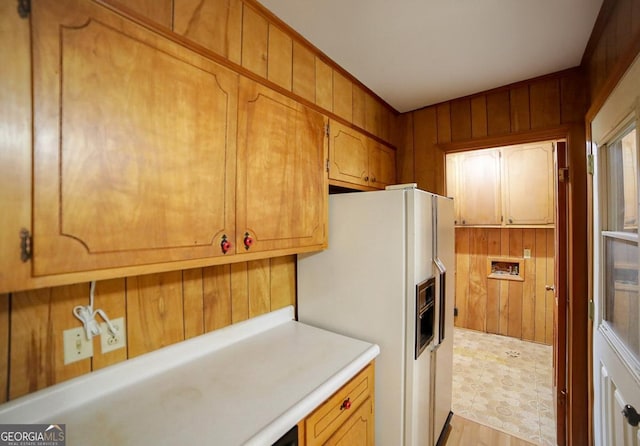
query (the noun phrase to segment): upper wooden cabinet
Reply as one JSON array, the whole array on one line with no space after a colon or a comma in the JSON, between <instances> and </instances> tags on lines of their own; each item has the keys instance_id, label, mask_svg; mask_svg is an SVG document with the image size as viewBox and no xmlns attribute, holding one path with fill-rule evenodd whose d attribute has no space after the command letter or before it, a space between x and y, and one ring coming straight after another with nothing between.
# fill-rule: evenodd
<instances>
[{"instance_id":1,"label":"upper wooden cabinet","mask_svg":"<svg viewBox=\"0 0 640 446\"><path fill-rule=\"evenodd\" d=\"M554 156L553 143L548 142L448 154L446 162L447 174L447 195L455 197L456 225L496 226L500 225L511 226L533 225L541 226L554 224Z\"/></svg>"},{"instance_id":2,"label":"upper wooden cabinet","mask_svg":"<svg viewBox=\"0 0 640 446\"><path fill-rule=\"evenodd\" d=\"M376 141L353 129L332 120L330 124L329 159L329 179L332 184L360 189L380 189L395 182L396 174L396 159L394 150Z\"/></svg>"},{"instance_id":3,"label":"upper wooden cabinet","mask_svg":"<svg viewBox=\"0 0 640 446\"><path fill-rule=\"evenodd\" d=\"M554 223L554 159L553 144L548 142L509 147L502 150L504 194L504 217L506 225L545 225Z\"/></svg>"},{"instance_id":4,"label":"upper wooden cabinet","mask_svg":"<svg viewBox=\"0 0 640 446\"><path fill-rule=\"evenodd\" d=\"M454 197L456 215L456 225L500 225L502 213L501 203L500 160L500 153L498 149L491 149L448 155L447 168L453 168L447 171L447 179L448 195Z\"/></svg>"},{"instance_id":5,"label":"upper wooden cabinet","mask_svg":"<svg viewBox=\"0 0 640 446\"><path fill-rule=\"evenodd\" d=\"M34 183L34 274L40 275L217 256L222 255L220 244L223 235L234 238L234 185L237 100L237 75L230 71L92 2L73 0L39 1L33 9L32 23L33 43Z\"/></svg>"},{"instance_id":6,"label":"upper wooden cabinet","mask_svg":"<svg viewBox=\"0 0 640 446\"><path fill-rule=\"evenodd\" d=\"M300 247L315 247L320 248L326 244L326 234L328 188L324 165L326 159L327 139L325 134L326 118L321 114L306 107L291 99L246 78L241 78L239 100L237 182L237 240L238 252L251 252Z\"/></svg>"}]
</instances>

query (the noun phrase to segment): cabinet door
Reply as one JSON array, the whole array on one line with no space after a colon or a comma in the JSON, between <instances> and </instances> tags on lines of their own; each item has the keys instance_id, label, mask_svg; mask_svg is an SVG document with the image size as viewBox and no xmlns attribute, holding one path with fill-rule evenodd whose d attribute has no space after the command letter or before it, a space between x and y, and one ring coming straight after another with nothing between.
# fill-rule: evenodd
<instances>
[{"instance_id":1,"label":"cabinet door","mask_svg":"<svg viewBox=\"0 0 640 446\"><path fill-rule=\"evenodd\" d=\"M369 186L369 147L368 138L364 135L354 130L335 121L331 121L330 126L329 159L329 177L330 179L363 186Z\"/></svg>"},{"instance_id":2,"label":"cabinet door","mask_svg":"<svg viewBox=\"0 0 640 446\"><path fill-rule=\"evenodd\" d=\"M34 272L39 275L209 257L221 255L220 240L224 233L234 237L234 177L227 172L234 172L237 101L237 75L93 2L77 0L50 0L34 3L32 19L33 45L34 161Z\"/></svg>"},{"instance_id":3,"label":"cabinet door","mask_svg":"<svg viewBox=\"0 0 640 446\"><path fill-rule=\"evenodd\" d=\"M376 188L383 189L388 185L395 183L396 175L396 161L395 150L390 148L371 139L370 138L369 167L369 185Z\"/></svg>"},{"instance_id":4,"label":"cabinet door","mask_svg":"<svg viewBox=\"0 0 640 446\"><path fill-rule=\"evenodd\" d=\"M504 194L505 224L510 225L539 225L552 224L554 220L554 160L553 143L547 142L506 148L502 148L504 178L503 185Z\"/></svg>"},{"instance_id":5,"label":"cabinet door","mask_svg":"<svg viewBox=\"0 0 640 446\"><path fill-rule=\"evenodd\" d=\"M454 154L446 154L446 196L454 198L454 212L455 218L454 223L457 224L462 220L460 217L460 176L458 171L458 167L460 162L461 154L454 153Z\"/></svg>"},{"instance_id":6,"label":"cabinet door","mask_svg":"<svg viewBox=\"0 0 640 446\"><path fill-rule=\"evenodd\" d=\"M326 242L328 187L324 164L326 155L325 117L291 99L246 78L241 78L239 97L237 179L237 252L249 252L308 247L322 247ZM247 236L253 241L244 247Z\"/></svg>"},{"instance_id":7,"label":"cabinet door","mask_svg":"<svg viewBox=\"0 0 640 446\"><path fill-rule=\"evenodd\" d=\"M323 446L374 446L374 418L373 401L370 397L366 402L355 411L351 416L331 437Z\"/></svg>"},{"instance_id":8,"label":"cabinet door","mask_svg":"<svg viewBox=\"0 0 640 446\"><path fill-rule=\"evenodd\" d=\"M500 152L496 149L485 150L468 152L460 155L458 162L458 181L460 186L458 198L459 202L460 218L457 224L470 225L500 225L502 216L501 209L500 166Z\"/></svg>"}]
</instances>

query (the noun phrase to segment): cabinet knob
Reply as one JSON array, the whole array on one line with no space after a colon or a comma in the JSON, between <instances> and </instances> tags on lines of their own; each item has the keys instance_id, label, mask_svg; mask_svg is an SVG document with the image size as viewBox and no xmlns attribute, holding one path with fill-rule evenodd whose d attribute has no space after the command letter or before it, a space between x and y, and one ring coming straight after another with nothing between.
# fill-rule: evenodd
<instances>
[{"instance_id":1,"label":"cabinet knob","mask_svg":"<svg viewBox=\"0 0 640 446\"><path fill-rule=\"evenodd\" d=\"M466 220L462 220L462 223L463 225L466 224Z\"/></svg>"},{"instance_id":2,"label":"cabinet knob","mask_svg":"<svg viewBox=\"0 0 640 446\"><path fill-rule=\"evenodd\" d=\"M369 176L365 176L364 179L364 181L369 181Z\"/></svg>"},{"instance_id":3,"label":"cabinet knob","mask_svg":"<svg viewBox=\"0 0 640 446\"><path fill-rule=\"evenodd\" d=\"M513 219L511 218L508 219L508 220L511 225L513 223Z\"/></svg>"},{"instance_id":4,"label":"cabinet knob","mask_svg":"<svg viewBox=\"0 0 640 446\"><path fill-rule=\"evenodd\" d=\"M376 178L374 177L372 177L371 181L374 182L376 182Z\"/></svg>"},{"instance_id":5,"label":"cabinet knob","mask_svg":"<svg viewBox=\"0 0 640 446\"><path fill-rule=\"evenodd\" d=\"M247 231L243 240L244 245L246 250L249 250L252 245L254 244L254 240Z\"/></svg>"},{"instance_id":6,"label":"cabinet knob","mask_svg":"<svg viewBox=\"0 0 640 446\"><path fill-rule=\"evenodd\" d=\"M231 250L232 246L231 242L230 242L225 233L225 235L222 236L222 239L220 244L222 253L225 254Z\"/></svg>"},{"instance_id":7,"label":"cabinet knob","mask_svg":"<svg viewBox=\"0 0 640 446\"><path fill-rule=\"evenodd\" d=\"M623 416L627 419L628 424L629 424L634 427L637 427L640 422L640 416L634 407L628 404L626 404L622 412Z\"/></svg>"},{"instance_id":8,"label":"cabinet knob","mask_svg":"<svg viewBox=\"0 0 640 446\"><path fill-rule=\"evenodd\" d=\"M347 410L351 408L351 403L350 398L346 398L348 399L344 400L340 408L342 410Z\"/></svg>"}]
</instances>

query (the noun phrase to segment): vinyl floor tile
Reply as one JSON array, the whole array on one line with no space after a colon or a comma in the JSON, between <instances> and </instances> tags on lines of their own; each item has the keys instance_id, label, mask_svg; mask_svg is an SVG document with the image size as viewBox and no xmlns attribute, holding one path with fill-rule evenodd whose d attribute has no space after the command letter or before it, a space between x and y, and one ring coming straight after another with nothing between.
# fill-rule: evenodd
<instances>
[{"instance_id":1,"label":"vinyl floor tile","mask_svg":"<svg viewBox=\"0 0 640 446\"><path fill-rule=\"evenodd\" d=\"M552 387L552 347L524 341L508 337L455 328L454 338L453 393L453 413L539 445L556 445Z\"/></svg>"}]
</instances>

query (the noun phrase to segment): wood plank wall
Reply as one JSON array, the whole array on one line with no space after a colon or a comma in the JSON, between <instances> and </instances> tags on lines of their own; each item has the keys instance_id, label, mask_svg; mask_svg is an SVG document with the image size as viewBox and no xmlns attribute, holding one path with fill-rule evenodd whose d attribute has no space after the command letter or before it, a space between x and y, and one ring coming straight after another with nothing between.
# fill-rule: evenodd
<instances>
[{"instance_id":1,"label":"wood plank wall","mask_svg":"<svg viewBox=\"0 0 640 446\"><path fill-rule=\"evenodd\" d=\"M455 326L490 333L499 334L550 345L553 341L553 314L554 300L553 291L545 291L545 285L554 283L554 228L478 228L466 227L456 229L456 306L459 314L455 319ZM489 279L487 275L489 258L502 257L513 257L522 258L524 249L531 249L531 259L522 259L524 266L524 281Z\"/></svg>"},{"instance_id":2,"label":"wood plank wall","mask_svg":"<svg viewBox=\"0 0 640 446\"><path fill-rule=\"evenodd\" d=\"M578 68L560 72L427 107L399 116L397 161L399 182L417 182L420 188L440 194L445 192L445 165L444 155L447 151L474 148L521 143L535 140L537 133L571 125L582 128L587 105L587 97L583 74ZM583 150L584 146L577 140L574 150Z\"/></svg>"},{"instance_id":3,"label":"wood plank wall","mask_svg":"<svg viewBox=\"0 0 640 446\"><path fill-rule=\"evenodd\" d=\"M590 115L593 116L602 105L615 85L629 66L640 50L640 4L635 0L604 0L600 13L582 59L582 65L588 73L589 84L588 86L591 97Z\"/></svg>"},{"instance_id":4,"label":"wood plank wall","mask_svg":"<svg viewBox=\"0 0 640 446\"><path fill-rule=\"evenodd\" d=\"M142 18L168 29L203 48L216 54L269 82L271 87L295 94L298 98L316 105L344 122L360 129L394 146L397 112L390 106L281 20L255 0L132 0L125 2L121 0L101 0L107 4L137 18Z\"/></svg>"},{"instance_id":5,"label":"wood plank wall","mask_svg":"<svg viewBox=\"0 0 640 446\"><path fill-rule=\"evenodd\" d=\"M103 309L111 319L125 317L128 346L102 355L99 338L94 339L94 357L64 365L62 338L63 330L82 326L72 313L73 306L89 304L89 283L83 283L0 295L0 356L5 362L0 368L0 403L137 356L295 303L295 255L271 259L102 281L97 282L94 307Z\"/></svg>"}]
</instances>

